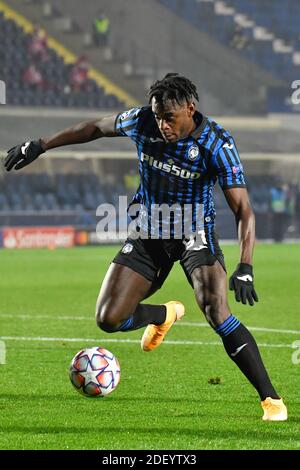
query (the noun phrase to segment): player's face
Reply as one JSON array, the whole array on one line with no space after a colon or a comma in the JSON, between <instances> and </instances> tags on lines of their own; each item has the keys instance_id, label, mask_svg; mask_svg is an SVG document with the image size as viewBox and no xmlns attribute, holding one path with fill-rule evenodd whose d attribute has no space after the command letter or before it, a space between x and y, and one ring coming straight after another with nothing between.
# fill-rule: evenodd
<instances>
[{"instance_id":1,"label":"player's face","mask_svg":"<svg viewBox=\"0 0 300 470\"><path fill-rule=\"evenodd\" d=\"M162 104L162 103L157 102L155 97L153 97L151 105L157 124L162 135L167 142L175 142L188 136L195 128L195 123L193 119L193 116L195 112L195 103L184 103L180 105L176 102L169 100Z\"/></svg>"}]
</instances>

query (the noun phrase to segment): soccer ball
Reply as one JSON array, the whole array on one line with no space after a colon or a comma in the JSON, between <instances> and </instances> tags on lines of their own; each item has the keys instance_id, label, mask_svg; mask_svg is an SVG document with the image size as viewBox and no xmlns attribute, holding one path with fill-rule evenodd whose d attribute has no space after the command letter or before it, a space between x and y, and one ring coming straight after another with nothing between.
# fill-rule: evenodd
<instances>
[{"instance_id":1,"label":"soccer ball","mask_svg":"<svg viewBox=\"0 0 300 470\"><path fill-rule=\"evenodd\" d=\"M111 393L117 386L120 380L120 367L118 359L109 351L100 347L94 347L82 350L75 355L70 365L69 374L71 382L77 391L87 397L102 397Z\"/></svg>"}]
</instances>

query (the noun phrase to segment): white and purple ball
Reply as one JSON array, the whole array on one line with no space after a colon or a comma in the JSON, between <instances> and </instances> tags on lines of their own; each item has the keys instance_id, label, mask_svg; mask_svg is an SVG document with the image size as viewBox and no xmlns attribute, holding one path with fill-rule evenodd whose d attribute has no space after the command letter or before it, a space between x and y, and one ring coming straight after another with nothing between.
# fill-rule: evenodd
<instances>
[{"instance_id":1,"label":"white and purple ball","mask_svg":"<svg viewBox=\"0 0 300 470\"><path fill-rule=\"evenodd\" d=\"M87 397L102 397L108 395L116 388L120 381L120 368L119 361L112 352L100 347L95 347L82 350L76 354L71 363L69 370L69 374L71 382L74 387L78 392Z\"/></svg>"}]
</instances>

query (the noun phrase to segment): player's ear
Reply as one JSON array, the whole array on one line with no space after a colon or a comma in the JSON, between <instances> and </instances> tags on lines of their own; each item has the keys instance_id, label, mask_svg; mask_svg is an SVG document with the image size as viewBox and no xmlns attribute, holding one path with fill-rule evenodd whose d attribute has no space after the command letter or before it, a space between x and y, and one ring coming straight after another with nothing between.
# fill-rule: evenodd
<instances>
[{"instance_id":1,"label":"player's ear","mask_svg":"<svg viewBox=\"0 0 300 470\"><path fill-rule=\"evenodd\" d=\"M196 108L195 103L193 102L190 103L189 102L187 107L188 113L188 117L192 117L194 115Z\"/></svg>"}]
</instances>

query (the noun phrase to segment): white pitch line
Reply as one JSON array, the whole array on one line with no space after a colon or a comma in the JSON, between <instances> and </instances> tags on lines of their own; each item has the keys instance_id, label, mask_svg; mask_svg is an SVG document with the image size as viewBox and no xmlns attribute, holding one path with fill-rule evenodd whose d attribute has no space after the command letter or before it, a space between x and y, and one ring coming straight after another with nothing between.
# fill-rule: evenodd
<instances>
[{"instance_id":1,"label":"white pitch line","mask_svg":"<svg viewBox=\"0 0 300 470\"><path fill-rule=\"evenodd\" d=\"M100 344L105 342L110 343L130 343L139 344L141 340L125 339L101 338L96 339L78 338L65 338L43 337L34 337L12 336L0 336L0 340L9 341L25 341L48 342L78 342L83 343L83 342ZM164 342L164 344L175 345L192 345L196 346L203 345L208 346L222 345L221 341L215 341L209 342L197 341L169 340ZM278 344L258 343L258 347L275 348L293 348L292 344Z\"/></svg>"},{"instance_id":2,"label":"white pitch line","mask_svg":"<svg viewBox=\"0 0 300 470\"><path fill-rule=\"evenodd\" d=\"M296 330L278 329L263 327L258 327L246 325L249 330L276 333L291 334L295 334L300 335L300 330ZM177 326L181 326L206 327L210 327L210 325L206 323L188 322L184 322L180 321L175 325Z\"/></svg>"},{"instance_id":3,"label":"white pitch line","mask_svg":"<svg viewBox=\"0 0 300 470\"><path fill-rule=\"evenodd\" d=\"M62 316L44 315L40 315L20 314L0 314L0 318L10 318L31 319L43 319L52 320L50 319L57 321L57 320L62 321L88 321L93 320L95 319L91 316Z\"/></svg>"},{"instance_id":4,"label":"white pitch line","mask_svg":"<svg viewBox=\"0 0 300 470\"><path fill-rule=\"evenodd\" d=\"M32 319L43 319L59 321L95 321L92 316L63 316L41 315L19 314L0 314L0 318L9 318ZM265 327L259 327L246 325L248 329L254 331L258 331L274 333L300 335L300 330L277 329ZM211 328L208 323L190 322L179 321L175 323L175 326L206 327Z\"/></svg>"}]
</instances>

